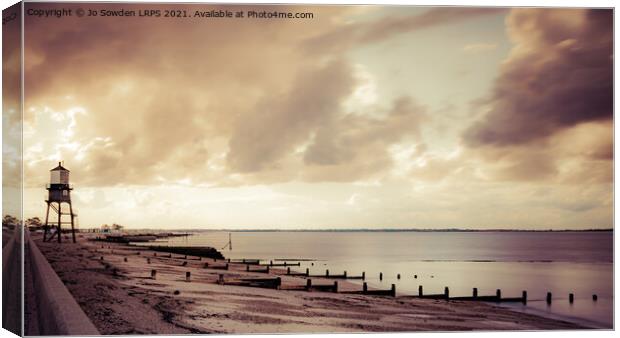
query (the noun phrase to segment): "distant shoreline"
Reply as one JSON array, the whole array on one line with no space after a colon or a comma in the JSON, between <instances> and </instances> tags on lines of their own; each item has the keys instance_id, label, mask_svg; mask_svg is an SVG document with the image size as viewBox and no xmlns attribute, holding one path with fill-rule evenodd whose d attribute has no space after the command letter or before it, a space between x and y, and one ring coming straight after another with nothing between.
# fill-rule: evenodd
<instances>
[{"instance_id":1,"label":"distant shoreline","mask_svg":"<svg viewBox=\"0 0 620 338\"><path fill-rule=\"evenodd\" d=\"M614 232L613 228L601 229L578 229L574 230L568 229L561 229L557 230L551 229L542 230L510 229L228 229L224 228L220 229L169 229L138 228L134 229L125 229L131 231L160 231L183 232L203 232L207 231L214 232L426 232L437 232L441 233L450 232L528 232L544 233L553 232Z\"/></svg>"}]
</instances>

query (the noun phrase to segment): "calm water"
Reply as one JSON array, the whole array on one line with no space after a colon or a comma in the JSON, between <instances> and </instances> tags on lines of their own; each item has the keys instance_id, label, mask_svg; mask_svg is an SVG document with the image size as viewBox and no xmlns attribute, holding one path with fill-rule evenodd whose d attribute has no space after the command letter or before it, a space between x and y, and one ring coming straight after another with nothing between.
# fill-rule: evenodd
<instances>
[{"instance_id":1,"label":"calm water","mask_svg":"<svg viewBox=\"0 0 620 338\"><path fill-rule=\"evenodd\" d=\"M494 295L496 289L501 289L504 297L519 297L523 289L528 291L528 305L507 305L519 310L572 320L603 328L613 328L613 232L607 232L392 232L232 232L233 250L221 250L227 258L259 258L264 260L285 259L311 259L297 269L304 272L307 266L312 274L324 273L326 268L333 274L341 274L345 269L349 275L358 275L365 270L369 286L388 289L393 282L399 295L417 295L418 286L422 285L425 293L442 293L445 286L449 286L451 296L470 296L473 287L477 287L480 295ZM211 246L221 249L228 241L228 232L216 232L204 231L191 236L172 238L162 244L170 245ZM549 307L544 300L548 291L553 293L553 302ZM575 293L575 302L571 305L568 301L568 293ZM592 301L592 294L598 294L598 302ZM380 271L385 278L379 280ZM401 279L395 277L400 273Z\"/></svg>"}]
</instances>

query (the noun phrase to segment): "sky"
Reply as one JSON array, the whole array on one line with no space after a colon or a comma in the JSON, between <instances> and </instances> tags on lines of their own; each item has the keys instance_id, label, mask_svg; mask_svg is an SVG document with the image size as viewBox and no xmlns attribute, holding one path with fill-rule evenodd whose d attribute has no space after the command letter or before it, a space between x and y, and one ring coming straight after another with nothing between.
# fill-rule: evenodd
<instances>
[{"instance_id":1,"label":"sky","mask_svg":"<svg viewBox=\"0 0 620 338\"><path fill-rule=\"evenodd\" d=\"M265 10L313 13L313 19L245 19L89 17L25 17L24 134L24 215L43 217L49 172L61 160L71 172L74 207L81 228L118 223L130 228L280 229L367 228L570 229L613 228L613 90L612 11L601 9L542 9L351 6L287 7L211 6L173 5L192 14L196 9ZM91 9L166 9L171 5L88 4ZM27 7L47 10L61 5L30 3ZM5 182L12 165L4 164ZM61 7L78 9L79 5L64 3Z\"/></svg>"}]
</instances>

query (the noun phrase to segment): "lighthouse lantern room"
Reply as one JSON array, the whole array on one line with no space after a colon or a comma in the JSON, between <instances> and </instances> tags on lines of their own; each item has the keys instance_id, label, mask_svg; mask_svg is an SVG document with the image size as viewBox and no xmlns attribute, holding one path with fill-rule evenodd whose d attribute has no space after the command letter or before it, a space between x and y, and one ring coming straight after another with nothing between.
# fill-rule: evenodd
<instances>
[{"instance_id":1,"label":"lighthouse lantern room","mask_svg":"<svg viewBox=\"0 0 620 338\"><path fill-rule=\"evenodd\" d=\"M73 212L71 200L71 193L72 187L69 183L69 170L63 167L60 161L58 166L50 170L50 184L47 185L48 197L46 201L47 207L45 226L44 241L50 241L56 236L59 243L61 242L62 226L64 224L71 225L72 239L74 243L76 242L75 235L74 219L76 215ZM54 211L55 215L54 220L50 219L50 209ZM68 220L66 216L70 216ZM63 203L65 205L63 210ZM68 206L68 213L66 210Z\"/></svg>"}]
</instances>

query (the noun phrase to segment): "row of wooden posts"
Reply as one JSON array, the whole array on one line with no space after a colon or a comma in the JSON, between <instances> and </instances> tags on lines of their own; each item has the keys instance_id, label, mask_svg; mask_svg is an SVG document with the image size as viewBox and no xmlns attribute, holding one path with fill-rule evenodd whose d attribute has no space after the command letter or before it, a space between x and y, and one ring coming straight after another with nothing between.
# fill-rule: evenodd
<instances>
[{"instance_id":1,"label":"row of wooden posts","mask_svg":"<svg viewBox=\"0 0 620 338\"><path fill-rule=\"evenodd\" d=\"M287 275L292 276L318 277L334 279L358 279L365 280L366 275L364 271L360 276L349 276L346 271L341 275L330 275L329 269L326 269L325 275L310 275L309 268L303 273L292 272L289 266L300 266L300 263L278 263L260 264L260 260L256 259L247 259L235 260L227 259L228 264L218 266L205 263L204 268L227 270L229 269L229 263L237 263L246 264L246 272L269 273L270 267L277 266L287 266ZM449 288L445 286L443 294L435 294L425 295L423 292L423 286L419 285L417 297L421 298L455 300L491 301L500 302L520 302L527 305L527 291L522 291L521 297L506 298L502 298L501 289L497 289L495 296L478 296L478 288L473 288L471 297L450 297L449 292ZM312 279L307 278L305 290L309 291L313 290L338 292L338 283L336 280L333 285L312 285ZM396 296L395 284L392 284L390 290L368 290L367 282L364 282L362 288L362 294L387 295ZM272 279L261 279L263 284L276 285L278 289L282 282L280 277ZM552 304L552 293L548 292L545 299L547 304ZM265 266L265 269L251 270L249 265L256 265ZM574 293L569 293L568 301L572 304L574 301ZM244 279L250 284L257 284L257 279ZM186 282L190 281L191 274L188 270L186 273ZM151 278L156 279L156 271L154 268L151 272ZM599 296L592 294L592 300L596 302ZM383 273L379 272L379 279L383 280ZM219 274L219 281L223 282L223 275ZM172 258L171 253L166 256L159 256L166 258ZM150 264L150 258L147 258L147 263ZM187 254L182 258L187 260ZM124 257L124 262L127 262L127 257ZM397 274L397 279L400 279L400 274ZM102 255L99 260L104 260ZM185 261L183 267L188 263ZM197 260L202 260L199 256ZM139 251L136 255L140 255ZM156 252L153 256L157 256ZM416 274L413 278L417 278Z\"/></svg>"}]
</instances>

